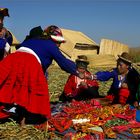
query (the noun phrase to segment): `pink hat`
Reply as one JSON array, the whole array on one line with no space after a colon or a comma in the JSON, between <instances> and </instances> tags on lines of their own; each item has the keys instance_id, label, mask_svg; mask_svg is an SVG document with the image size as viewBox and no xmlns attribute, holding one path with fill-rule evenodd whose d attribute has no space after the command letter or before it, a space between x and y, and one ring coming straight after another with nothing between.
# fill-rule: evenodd
<instances>
[{"instance_id":1,"label":"pink hat","mask_svg":"<svg viewBox=\"0 0 140 140\"><path fill-rule=\"evenodd\" d=\"M56 42L64 43L65 41L65 40L62 34L61 29L54 25L52 25L48 27L44 30L44 34L51 37L51 39L55 41Z\"/></svg>"}]
</instances>

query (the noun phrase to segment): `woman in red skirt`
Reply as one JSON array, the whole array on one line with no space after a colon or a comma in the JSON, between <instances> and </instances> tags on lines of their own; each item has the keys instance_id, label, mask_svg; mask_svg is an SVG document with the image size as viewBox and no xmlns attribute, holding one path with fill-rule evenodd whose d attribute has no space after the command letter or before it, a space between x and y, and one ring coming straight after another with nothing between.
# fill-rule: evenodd
<instances>
[{"instance_id":1,"label":"woman in red skirt","mask_svg":"<svg viewBox=\"0 0 140 140\"><path fill-rule=\"evenodd\" d=\"M48 84L46 78L44 74L47 69L52 62L53 58L57 62L62 69L69 73L76 74L76 67L75 63L70 60L65 58L62 54L59 49L60 44L65 42L60 29L56 26L52 25L43 31L40 26L32 29L29 34L17 50L16 52L9 55L3 60L0 63L0 103L4 106L4 110L8 112L18 112L21 118L25 118L25 123L37 123L35 124L41 123L51 116L50 103L49 99ZM12 105L12 108L6 109L10 106ZM40 117L42 119L36 119Z\"/></svg>"}]
</instances>

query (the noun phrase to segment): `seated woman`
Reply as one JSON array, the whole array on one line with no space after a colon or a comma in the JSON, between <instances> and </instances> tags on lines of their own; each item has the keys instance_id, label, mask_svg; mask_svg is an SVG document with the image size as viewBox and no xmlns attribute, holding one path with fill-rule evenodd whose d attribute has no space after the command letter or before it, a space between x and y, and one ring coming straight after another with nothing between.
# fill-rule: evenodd
<instances>
[{"instance_id":1,"label":"seated woman","mask_svg":"<svg viewBox=\"0 0 140 140\"><path fill-rule=\"evenodd\" d=\"M87 69L87 67L89 63L89 61L88 61L86 56L85 55L82 55L78 56L78 59L76 59L76 62L77 70L81 78L80 78L76 76L71 74L68 78L68 79L65 85L64 90L62 94L59 99L59 100L64 102L65 101L71 101L72 99L79 100L85 100L93 98L97 98L100 97L98 91L99 86L97 81L95 80L91 80L84 78L88 75L92 75L91 74Z\"/></svg>"},{"instance_id":2,"label":"seated woman","mask_svg":"<svg viewBox=\"0 0 140 140\"><path fill-rule=\"evenodd\" d=\"M133 59L131 57L127 52L124 52L120 55L118 55L117 65L116 68L111 71L100 71L95 74L97 75L94 75L94 79L96 79L102 81L108 81L111 77L113 80L112 84L108 92L108 94L107 98L108 98L113 101L111 102L114 104L119 103L123 105L127 104L134 105L137 101L136 97L136 93L138 88L138 85L140 80L138 72L133 68L132 67L132 63Z\"/></svg>"}]
</instances>

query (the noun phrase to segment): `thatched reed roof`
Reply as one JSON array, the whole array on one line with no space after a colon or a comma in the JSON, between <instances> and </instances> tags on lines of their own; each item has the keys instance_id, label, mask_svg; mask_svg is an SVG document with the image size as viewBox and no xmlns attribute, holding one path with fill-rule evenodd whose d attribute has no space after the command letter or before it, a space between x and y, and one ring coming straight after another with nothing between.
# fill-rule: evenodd
<instances>
[{"instance_id":1,"label":"thatched reed roof","mask_svg":"<svg viewBox=\"0 0 140 140\"><path fill-rule=\"evenodd\" d=\"M62 29L62 31L63 35L66 40L66 43L62 44L60 48L62 51L63 52L69 56L71 57L74 49L76 47L80 47L80 49L91 49L97 47L99 48L99 45L97 43L81 32L77 31L70 30L64 29Z\"/></svg>"}]
</instances>

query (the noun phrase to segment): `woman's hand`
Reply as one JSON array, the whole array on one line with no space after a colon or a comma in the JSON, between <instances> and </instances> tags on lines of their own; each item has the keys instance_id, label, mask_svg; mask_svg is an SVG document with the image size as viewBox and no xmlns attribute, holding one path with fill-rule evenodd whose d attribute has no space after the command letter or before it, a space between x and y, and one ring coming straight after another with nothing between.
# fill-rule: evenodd
<instances>
[{"instance_id":1,"label":"woman's hand","mask_svg":"<svg viewBox=\"0 0 140 140\"><path fill-rule=\"evenodd\" d=\"M136 107L140 106L138 105L138 101L136 101L133 103L134 107L138 108Z\"/></svg>"},{"instance_id":2,"label":"woman's hand","mask_svg":"<svg viewBox=\"0 0 140 140\"><path fill-rule=\"evenodd\" d=\"M82 81L82 83L81 81L79 87L88 88L88 86L86 82Z\"/></svg>"},{"instance_id":3,"label":"woman's hand","mask_svg":"<svg viewBox=\"0 0 140 140\"><path fill-rule=\"evenodd\" d=\"M128 86L127 83L122 83L121 87L123 88L127 88L128 90Z\"/></svg>"}]
</instances>

